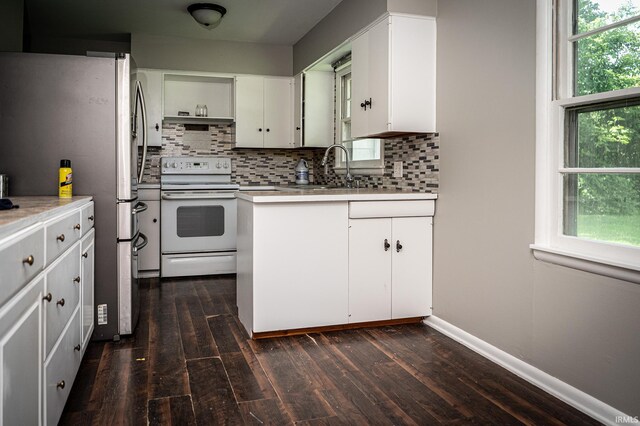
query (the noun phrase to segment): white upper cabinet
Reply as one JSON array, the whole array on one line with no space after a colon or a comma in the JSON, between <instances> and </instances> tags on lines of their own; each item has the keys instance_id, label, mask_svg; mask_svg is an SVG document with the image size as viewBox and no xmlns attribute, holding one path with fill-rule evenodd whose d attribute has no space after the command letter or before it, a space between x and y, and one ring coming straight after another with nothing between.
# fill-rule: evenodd
<instances>
[{"instance_id":1,"label":"white upper cabinet","mask_svg":"<svg viewBox=\"0 0 640 426\"><path fill-rule=\"evenodd\" d=\"M293 136L293 95L292 78L265 77L255 76L237 76L236 81L236 147L249 148L290 148L294 147Z\"/></svg>"},{"instance_id":2,"label":"white upper cabinet","mask_svg":"<svg viewBox=\"0 0 640 426\"><path fill-rule=\"evenodd\" d=\"M147 125L147 146L162 146L162 95L163 75L161 70L137 70L137 78L141 84L145 100ZM139 146L144 142L140 136L137 141ZM138 127L142 125L141 117L139 117Z\"/></svg>"},{"instance_id":3,"label":"white upper cabinet","mask_svg":"<svg viewBox=\"0 0 640 426\"><path fill-rule=\"evenodd\" d=\"M353 91L351 133L354 138L377 136L390 136L400 133L426 133L435 132L436 23L433 17L389 15L352 40L352 62L351 66Z\"/></svg>"},{"instance_id":4,"label":"white upper cabinet","mask_svg":"<svg viewBox=\"0 0 640 426\"><path fill-rule=\"evenodd\" d=\"M164 80L163 117L165 121L192 123L232 122L234 118L234 78L232 77L204 74L178 73L164 73ZM196 116L196 109L199 104L207 107L207 116Z\"/></svg>"},{"instance_id":5,"label":"white upper cabinet","mask_svg":"<svg viewBox=\"0 0 640 426\"><path fill-rule=\"evenodd\" d=\"M327 147L333 143L334 135L334 103L335 89L334 84L335 72L310 70L299 74L294 78L294 147Z\"/></svg>"}]
</instances>

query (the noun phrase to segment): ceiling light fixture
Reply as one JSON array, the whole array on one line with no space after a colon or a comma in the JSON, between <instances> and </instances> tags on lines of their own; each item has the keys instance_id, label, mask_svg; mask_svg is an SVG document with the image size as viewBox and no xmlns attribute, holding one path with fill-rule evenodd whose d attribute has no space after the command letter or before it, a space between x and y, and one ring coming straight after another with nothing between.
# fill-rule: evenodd
<instances>
[{"instance_id":1,"label":"ceiling light fixture","mask_svg":"<svg viewBox=\"0 0 640 426\"><path fill-rule=\"evenodd\" d=\"M226 9L220 5L208 3L196 3L188 6L187 10L198 23L205 28L210 29L216 28L220 23L223 17L226 13Z\"/></svg>"}]
</instances>

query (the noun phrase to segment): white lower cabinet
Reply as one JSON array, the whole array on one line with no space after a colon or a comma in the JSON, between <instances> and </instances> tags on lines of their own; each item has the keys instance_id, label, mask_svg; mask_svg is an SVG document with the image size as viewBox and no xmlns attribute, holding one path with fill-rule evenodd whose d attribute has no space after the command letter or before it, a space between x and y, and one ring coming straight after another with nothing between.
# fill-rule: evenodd
<instances>
[{"instance_id":1,"label":"white lower cabinet","mask_svg":"<svg viewBox=\"0 0 640 426\"><path fill-rule=\"evenodd\" d=\"M46 407L45 420L47 425L53 425L57 424L72 386L82 358L80 308L76 307L71 320L67 325L61 337L52 351L45 364L44 387L44 406Z\"/></svg>"},{"instance_id":2,"label":"white lower cabinet","mask_svg":"<svg viewBox=\"0 0 640 426\"><path fill-rule=\"evenodd\" d=\"M432 313L432 216L382 217L388 214L411 215L417 213L432 213L431 202L423 203L408 202L395 204L383 203L354 203L350 206L349 235L349 323L428 316Z\"/></svg>"},{"instance_id":3,"label":"white lower cabinet","mask_svg":"<svg viewBox=\"0 0 640 426\"><path fill-rule=\"evenodd\" d=\"M40 424L41 412L41 385L42 367L41 346L43 331L42 327L43 306L44 276L40 275L23 289L7 304L0 309L0 358L2 362L2 367L0 371L0 391L2 395L0 410L2 414L1 423L5 425L35 425Z\"/></svg>"},{"instance_id":4,"label":"white lower cabinet","mask_svg":"<svg viewBox=\"0 0 640 426\"><path fill-rule=\"evenodd\" d=\"M60 214L51 214L46 221L31 225L26 233L22 230L0 241L0 252L15 253L20 256L8 256L10 262L0 263L0 278L10 273L19 272L11 282L17 290L4 302L0 299L0 397L0 425L26 424L30 425L47 424L56 425L60 417L93 328L94 236L92 202L83 202L75 209L66 209ZM44 270L28 283L30 268L43 264L45 258ZM82 222L92 227L81 234L81 210L86 217Z\"/></svg>"},{"instance_id":5,"label":"white lower cabinet","mask_svg":"<svg viewBox=\"0 0 640 426\"><path fill-rule=\"evenodd\" d=\"M94 328L94 284L95 250L95 231L93 229L81 240L81 272L80 295L80 310L82 329L82 349L84 353Z\"/></svg>"}]
</instances>

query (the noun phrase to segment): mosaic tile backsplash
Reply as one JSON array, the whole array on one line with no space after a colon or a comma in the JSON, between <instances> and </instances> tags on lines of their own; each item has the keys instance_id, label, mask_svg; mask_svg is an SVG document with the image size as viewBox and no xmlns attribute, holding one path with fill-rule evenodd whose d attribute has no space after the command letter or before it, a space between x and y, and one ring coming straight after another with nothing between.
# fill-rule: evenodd
<instances>
[{"instance_id":1,"label":"mosaic tile backsplash","mask_svg":"<svg viewBox=\"0 0 640 426\"><path fill-rule=\"evenodd\" d=\"M325 149L234 149L233 125L225 124L210 125L207 130L186 130L184 124L163 124L162 138L163 146L159 148L149 147L143 181L149 183L160 182L160 160L162 156L224 156L232 159L232 180L241 185L280 185L293 184L295 180L294 167L301 158L306 159L309 165L311 183L320 184L343 184L344 177L335 175L332 166L333 162L330 158L329 174L325 175L321 160ZM438 186L439 156L438 135L419 135L408 137L385 140L385 168L384 175L372 176L362 176L361 186L365 187L391 189L408 189L420 192L437 192ZM393 161L404 161L404 172L402 178L392 178Z\"/></svg>"}]
</instances>

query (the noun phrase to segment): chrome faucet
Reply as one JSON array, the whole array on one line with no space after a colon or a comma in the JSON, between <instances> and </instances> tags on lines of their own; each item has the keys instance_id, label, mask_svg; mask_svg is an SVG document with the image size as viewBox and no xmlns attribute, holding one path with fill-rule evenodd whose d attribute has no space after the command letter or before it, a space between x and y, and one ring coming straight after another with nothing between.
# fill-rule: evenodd
<instances>
[{"instance_id":1,"label":"chrome faucet","mask_svg":"<svg viewBox=\"0 0 640 426\"><path fill-rule=\"evenodd\" d=\"M333 144L327 148L322 159L321 163L324 167L325 174L329 173L328 172L328 165L327 161L329 152L330 152L331 148L339 148L343 150L345 154L346 158L346 171L345 184L347 188L351 188L352 186L353 179L350 173L350 164L349 166L350 158L349 153L347 149L343 145L339 144Z\"/></svg>"}]
</instances>

